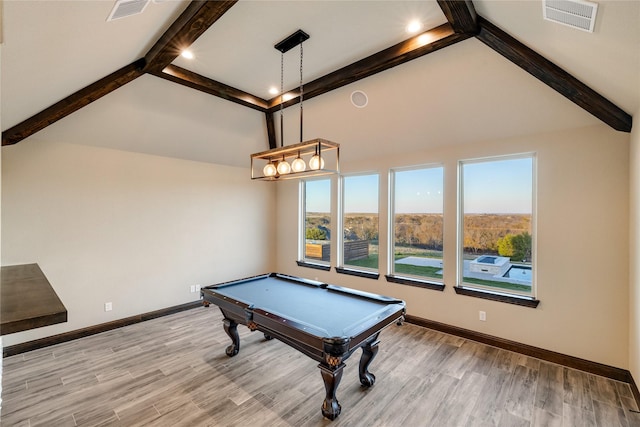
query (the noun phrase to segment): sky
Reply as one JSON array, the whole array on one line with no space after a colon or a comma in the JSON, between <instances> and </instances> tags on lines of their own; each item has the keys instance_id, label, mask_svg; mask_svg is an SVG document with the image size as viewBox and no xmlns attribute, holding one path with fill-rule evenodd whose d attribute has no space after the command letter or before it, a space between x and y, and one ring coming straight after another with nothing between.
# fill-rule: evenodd
<instances>
[{"instance_id":1,"label":"sky","mask_svg":"<svg viewBox=\"0 0 640 427\"><path fill-rule=\"evenodd\" d=\"M470 162L463 163L461 169L464 213L530 214L532 210L532 198L533 162L532 158L515 158L502 160ZM430 167L421 169L399 170L394 171L395 191L395 214L410 213L443 213L443 167ZM344 207L346 213L378 213L379 174L345 176L344 187ZM306 211L311 212L330 212L330 178L320 180L306 181Z\"/></svg>"},{"instance_id":2,"label":"sky","mask_svg":"<svg viewBox=\"0 0 640 427\"><path fill-rule=\"evenodd\" d=\"M395 171L394 176L395 199L394 212L397 214L410 213L432 213L443 214L443 167L431 167L427 168Z\"/></svg>"},{"instance_id":3,"label":"sky","mask_svg":"<svg viewBox=\"0 0 640 427\"><path fill-rule=\"evenodd\" d=\"M529 157L496 161L475 162L464 163L462 167L462 173L464 197L463 201L465 213L499 213L532 214L532 199L533 159Z\"/></svg>"},{"instance_id":4,"label":"sky","mask_svg":"<svg viewBox=\"0 0 640 427\"><path fill-rule=\"evenodd\" d=\"M323 212L330 213L330 207L331 183L330 179L323 179L319 180L313 180L305 181L305 189L306 201L305 212Z\"/></svg>"},{"instance_id":5,"label":"sky","mask_svg":"<svg viewBox=\"0 0 640 427\"><path fill-rule=\"evenodd\" d=\"M379 209L378 197L379 197L379 174L372 174L370 175L364 175L348 176L344 178L344 213L378 213Z\"/></svg>"},{"instance_id":6,"label":"sky","mask_svg":"<svg viewBox=\"0 0 640 427\"><path fill-rule=\"evenodd\" d=\"M345 213L378 213L379 207L378 199L379 195L379 174L371 174L369 175L360 175L348 176L344 178L344 209ZM329 195L330 187L330 180L326 179L319 180L307 181L306 186L307 201L306 210L309 212L329 212L330 208L330 199Z\"/></svg>"}]
</instances>

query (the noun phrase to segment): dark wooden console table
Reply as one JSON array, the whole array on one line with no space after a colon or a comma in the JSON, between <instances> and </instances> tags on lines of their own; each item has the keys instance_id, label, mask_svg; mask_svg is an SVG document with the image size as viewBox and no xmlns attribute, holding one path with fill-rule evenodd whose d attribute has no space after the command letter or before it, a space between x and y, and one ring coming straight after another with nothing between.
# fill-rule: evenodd
<instances>
[{"instance_id":1,"label":"dark wooden console table","mask_svg":"<svg viewBox=\"0 0 640 427\"><path fill-rule=\"evenodd\" d=\"M1 267L0 290L0 335L5 335L36 328L66 322L67 320L67 311L56 293L40 268L37 264L26 264L22 265L6 266Z\"/></svg>"}]
</instances>

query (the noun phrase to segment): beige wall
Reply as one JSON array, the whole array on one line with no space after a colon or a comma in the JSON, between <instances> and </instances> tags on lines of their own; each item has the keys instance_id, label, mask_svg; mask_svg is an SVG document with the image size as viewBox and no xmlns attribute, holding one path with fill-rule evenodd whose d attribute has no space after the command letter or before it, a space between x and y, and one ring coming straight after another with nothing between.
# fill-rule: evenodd
<instances>
[{"instance_id":1,"label":"beige wall","mask_svg":"<svg viewBox=\"0 0 640 427\"><path fill-rule=\"evenodd\" d=\"M479 144L438 148L363 162L342 163L343 172L376 171L381 172L381 252L386 250L387 187L386 174L390 167L431 163L445 164L445 260L446 264L444 293L348 276L297 267L298 187L295 181L272 184L250 182L244 169L61 143L46 143L33 138L2 150L2 265L39 262L70 312L68 323L3 337L4 346L195 300L197 296L188 292L190 284L207 284L274 270L404 298L410 314L630 370L636 379L639 375L640 333L640 274L637 261L640 232L635 225L640 219L638 196L640 185L640 136L636 128L631 136L631 176L629 180L629 135L600 126L589 128ZM458 159L536 151L538 159L538 306L537 310L456 295L451 287L455 284L455 255L456 165ZM105 314L103 306L105 301L113 301L114 311ZM478 322L478 309L487 312L487 322ZM381 273L386 272L385 259L381 257ZM277 206L272 198L277 190Z\"/></svg>"},{"instance_id":2,"label":"beige wall","mask_svg":"<svg viewBox=\"0 0 640 427\"><path fill-rule=\"evenodd\" d=\"M421 152L399 154L361 163L342 162L342 172L375 171L381 172L381 252L386 251L387 185L387 170L392 167L442 162L445 167L445 291L441 292L389 283L382 277L377 281L300 267L295 264L297 254L298 194L296 183L280 184L278 188L278 271L322 280L331 283L399 297L406 301L409 314L626 369L629 364L629 313L628 306L629 260L629 203L629 135L603 126L460 146L441 147ZM456 170L457 160L524 152L536 152L538 161L537 224L537 296L542 302L534 309L458 295L454 293L456 246ZM487 322L478 321L478 310L487 311ZM381 257L381 273L386 273L386 261ZM348 141L343 141L341 150L348 150Z\"/></svg>"},{"instance_id":3,"label":"beige wall","mask_svg":"<svg viewBox=\"0 0 640 427\"><path fill-rule=\"evenodd\" d=\"M70 144L44 142L36 136L2 150L2 265L38 262L68 310L68 322L31 331L5 336L2 342L5 346L196 300L200 294L190 292L189 285L205 285L271 271L275 261L271 244L273 238L274 186L250 181L248 169L230 167ZM104 312L104 302L113 302L113 312Z\"/></svg>"},{"instance_id":4,"label":"beige wall","mask_svg":"<svg viewBox=\"0 0 640 427\"><path fill-rule=\"evenodd\" d=\"M634 116L634 123L631 135L630 174L630 275L629 302L630 315L629 338L629 368L637 385L640 384L640 261L640 164L640 127L638 123L640 116L640 110Z\"/></svg>"}]
</instances>

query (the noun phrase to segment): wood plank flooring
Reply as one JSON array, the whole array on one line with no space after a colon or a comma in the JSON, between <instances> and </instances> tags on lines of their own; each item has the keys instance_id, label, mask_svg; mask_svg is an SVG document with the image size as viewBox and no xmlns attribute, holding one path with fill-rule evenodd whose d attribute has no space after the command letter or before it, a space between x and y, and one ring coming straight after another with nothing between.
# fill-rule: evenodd
<instances>
[{"instance_id":1,"label":"wood plank flooring","mask_svg":"<svg viewBox=\"0 0 640 427\"><path fill-rule=\"evenodd\" d=\"M409 324L393 325L382 332L380 350L370 369L377 377L377 383L369 389L361 387L358 380L359 350L348 362L337 394L343 413L333 422L323 419L320 410L325 391L317 363L276 340L266 341L262 334L240 326L241 348L237 357L228 358L224 351L230 340L223 331L221 314L216 307L195 309L4 359L0 425L8 427L63 426L435 426L640 426L640 418L629 385Z\"/></svg>"}]
</instances>

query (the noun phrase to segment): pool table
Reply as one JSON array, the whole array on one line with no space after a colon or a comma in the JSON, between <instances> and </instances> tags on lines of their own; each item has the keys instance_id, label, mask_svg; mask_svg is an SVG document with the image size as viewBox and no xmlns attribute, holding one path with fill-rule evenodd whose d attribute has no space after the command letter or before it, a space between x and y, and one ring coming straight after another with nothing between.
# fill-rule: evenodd
<instances>
[{"instance_id":1,"label":"pool table","mask_svg":"<svg viewBox=\"0 0 640 427\"><path fill-rule=\"evenodd\" d=\"M253 331L262 331L267 339L276 338L317 361L325 386L326 396L322 405L322 415L332 421L340 414L341 408L336 396L346 359L359 348L363 348L359 366L359 378L362 385L368 387L374 384L375 376L367 370L378 350L378 337L382 329L393 323L402 323L406 309L404 301L388 297L282 274L272 273L205 287L200 290L205 305L216 304L222 312L224 329L233 343L226 348L226 354L231 357L237 355L241 346L236 325L243 324Z\"/></svg>"}]
</instances>

